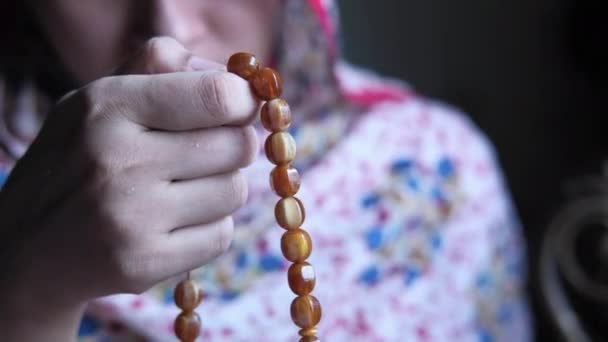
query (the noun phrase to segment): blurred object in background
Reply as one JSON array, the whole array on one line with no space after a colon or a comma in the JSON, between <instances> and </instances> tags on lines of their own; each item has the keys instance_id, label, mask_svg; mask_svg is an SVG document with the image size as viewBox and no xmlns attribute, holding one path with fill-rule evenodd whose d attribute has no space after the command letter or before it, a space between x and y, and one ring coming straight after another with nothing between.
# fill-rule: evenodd
<instances>
[{"instance_id":1,"label":"blurred object in background","mask_svg":"<svg viewBox=\"0 0 608 342\"><path fill-rule=\"evenodd\" d=\"M551 0L494 2L481 0L446 1L434 0L387 0L379 2L360 0L341 0L340 4L344 31L344 49L347 59L358 64L366 65L384 74L396 75L408 81L421 93L442 99L467 111L495 144L524 225L529 245L531 289L536 317L538 341L553 341L555 328L542 303L538 263L542 237L553 215L568 206L561 190L564 183L598 169L608 153L608 126L606 103L608 99L608 14L599 1L585 0ZM578 305L577 311L593 310L589 305Z\"/></svg>"},{"instance_id":2,"label":"blurred object in background","mask_svg":"<svg viewBox=\"0 0 608 342\"><path fill-rule=\"evenodd\" d=\"M562 340L569 342L604 341L608 340L608 318L605 314L608 309L608 170L605 168L603 177L586 177L571 183L567 188L568 199L548 227L541 244L539 263L539 285L545 310L552 322L558 329Z\"/></svg>"}]
</instances>

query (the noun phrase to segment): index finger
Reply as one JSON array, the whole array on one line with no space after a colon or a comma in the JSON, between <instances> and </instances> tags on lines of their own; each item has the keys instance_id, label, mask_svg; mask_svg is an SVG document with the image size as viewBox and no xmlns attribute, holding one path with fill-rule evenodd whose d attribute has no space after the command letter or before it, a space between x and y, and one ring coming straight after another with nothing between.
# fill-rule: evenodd
<instances>
[{"instance_id":1,"label":"index finger","mask_svg":"<svg viewBox=\"0 0 608 342\"><path fill-rule=\"evenodd\" d=\"M93 88L93 97L99 101L98 105L102 111L110 110L117 111L131 121L147 128L174 131L182 131L228 125L240 125L250 122L255 116L259 107L259 102L252 93L248 82L235 75L221 70L210 70L201 72L185 72L149 75L133 75L109 77L101 80Z\"/></svg>"}]
</instances>

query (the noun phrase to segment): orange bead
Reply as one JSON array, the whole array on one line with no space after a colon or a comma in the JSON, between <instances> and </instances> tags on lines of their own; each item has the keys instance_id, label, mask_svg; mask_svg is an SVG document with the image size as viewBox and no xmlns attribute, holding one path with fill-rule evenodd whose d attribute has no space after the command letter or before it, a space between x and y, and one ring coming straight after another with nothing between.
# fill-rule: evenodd
<instances>
[{"instance_id":1,"label":"orange bead","mask_svg":"<svg viewBox=\"0 0 608 342\"><path fill-rule=\"evenodd\" d=\"M176 287L174 293L174 298L176 305L180 308L185 311L190 311L195 309L199 305L202 298L202 292L194 282L190 280L184 280L179 283Z\"/></svg>"},{"instance_id":2,"label":"orange bead","mask_svg":"<svg viewBox=\"0 0 608 342\"><path fill-rule=\"evenodd\" d=\"M299 333L302 338L298 341L301 342L318 342L321 340L316 336L317 334L317 329L318 328L314 327L313 328L303 329L300 330Z\"/></svg>"},{"instance_id":3,"label":"orange bead","mask_svg":"<svg viewBox=\"0 0 608 342\"><path fill-rule=\"evenodd\" d=\"M289 106L285 100L277 98L270 101L268 101L262 106L261 113L261 122L265 129L272 132L285 131L290 127L291 123L292 114Z\"/></svg>"},{"instance_id":4,"label":"orange bead","mask_svg":"<svg viewBox=\"0 0 608 342\"><path fill-rule=\"evenodd\" d=\"M288 270L288 282L289 286L294 293L298 295L305 295L309 294L313 290L315 286L316 280L315 272L313 266L306 262L300 263L295 263L290 266Z\"/></svg>"},{"instance_id":5,"label":"orange bead","mask_svg":"<svg viewBox=\"0 0 608 342\"><path fill-rule=\"evenodd\" d=\"M247 53L240 52L232 55L229 59L227 65L227 70L249 81L259 70L259 63L257 59L254 55Z\"/></svg>"},{"instance_id":6,"label":"orange bead","mask_svg":"<svg viewBox=\"0 0 608 342\"><path fill-rule=\"evenodd\" d=\"M278 132L272 134L266 139L265 146L265 152L267 157L270 161L276 165L289 163L295 159L296 153L296 142L290 134L286 132Z\"/></svg>"},{"instance_id":7,"label":"orange bead","mask_svg":"<svg viewBox=\"0 0 608 342\"><path fill-rule=\"evenodd\" d=\"M300 296L294 299L291 305L291 317L295 324L301 328L306 329L312 328L316 326L320 321L322 313L321 310L321 306L318 300L314 296L308 295L303 295L305 296Z\"/></svg>"},{"instance_id":8,"label":"orange bead","mask_svg":"<svg viewBox=\"0 0 608 342\"><path fill-rule=\"evenodd\" d=\"M176 336L183 342L192 342L199 336L201 328L201 324L200 317L194 312L182 312L176 319L174 323L174 331Z\"/></svg>"},{"instance_id":9,"label":"orange bead","mask_svg":"<svg viewBox=\"0 0 608 342\"><path fill-rule=\"evenodd\" d=\"M275 217L278 224L282 227L286 229L295 229L300 227L303 223L305 219L305 211L304 207L302 203L298 198L294 197L287 197L279 200L275 206Z\"/></svg>"},{"instance_id":10,"label":"orange bead","mask_svg":"<svg viewBox=\"0 0 608 342\"><path fill-rule=\"evenodd\" d=\"M279 165L274 168L271 172L270 177L270 185L273 190L278 195L282 197L290 197L296 194L300 187L300 179L298 171L290 165Z\"/></svg>"},{"instance_id":11,"label":"orange bead","mask_svg":"<svg viewBox=\"0 0 608 342\"><path fill-rule=\"evenodd\" d=\"M292 262L303 262L309 257L312 251L312 241L308 233L301 229L290 229L284 233L281 239L281 249L285 258Z\"/></svg>"},{"instance_id":12,"label":"orange bead","mask_svg":"<svg viewBox=\"0 0 608 342\"><path fill-rule=\"evenodd\" d=\"M299 331L299 335L303 337L312 337L316 336L317 332L317 328L315 327L311 327L313 328L308 328L302 329Z\"/></svg>"},{"instance_id":13,"label":"orange bead","mask_svg":"<svg viewBox=\"0 0 608 342\"><path fill-rule=\"evenodd\" d=\"M318 337L314 336L305 336L307 337L303 337L298 341L301 342L320 342L320 339Z\"/></svg>"},{"instance_id":14,"label":"orange bead","mask_svg":"<svg viewBox=\"0 0 608 342\"><path fill-rule=\"evenodd\" d=\"M255 74L251 80L254 90L256 94L260 99L268 101L278 98L282 92L282 81L278 73L272 69L266 67L261 69Z\"/></svg>"}]
</instances>

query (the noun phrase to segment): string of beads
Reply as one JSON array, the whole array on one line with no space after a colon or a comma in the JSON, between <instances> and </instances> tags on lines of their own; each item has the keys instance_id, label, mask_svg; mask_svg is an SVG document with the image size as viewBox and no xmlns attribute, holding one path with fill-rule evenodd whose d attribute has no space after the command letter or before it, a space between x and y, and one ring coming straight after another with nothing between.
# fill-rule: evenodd
<instances>
[{"instance_id":1,"label":"string of beads","mask_svg":"<svg viewBox=\"0 0 608 342\"><path fill-rule=\"evenodd\" d=\"M296 154L296 142L287 131L291 124L291 110L286 101L280 98L282 91L282 80L277 72L267 67L262 67L255 56L247 53L236 53L230 57L227 66L228 71L241 77L249 82L256 96L265 102L261 110L261 122L264 128L271 132L264 144L265 153L269 161L276 165L270 174L270 187L281 198L275 205L275 218L280 227L286 230L281 239L281 249L284 257L292 263L287 272L288 284L290 288L297 296L291 303L290 311L293 322L299 327L300 342L319 342L316 327L321 318L321 304L311 293L315 287L316 279L314 268L305 260L311 255L312 243L310 236L302 227L305 217L305 210L301 201L295 196L300 186L300 177L298 172L291 164ZM200 318L194 311L202 299L202 292L190 279L179 282L175 290L175 301L177 306L183 310L175 322L175 334L183 342L193 342L200 332Z\"/></svg>"},{"instance_id":2,"label":"string of beads","mask_svg":"<svg viewBox=\"0 0 608 342\"><path fill-rule=\"evenodd\" d=\"M177 337L183 342L194 342L197 337L199 336L201 328L201 321L199 315L193 310L199 305L203 298L202 290L190 279L187 279L180 282L176 287L174 293L174 300L176 304L182 311L177 317L174 323L174 331Z\"/></svg>"}]
</instances>

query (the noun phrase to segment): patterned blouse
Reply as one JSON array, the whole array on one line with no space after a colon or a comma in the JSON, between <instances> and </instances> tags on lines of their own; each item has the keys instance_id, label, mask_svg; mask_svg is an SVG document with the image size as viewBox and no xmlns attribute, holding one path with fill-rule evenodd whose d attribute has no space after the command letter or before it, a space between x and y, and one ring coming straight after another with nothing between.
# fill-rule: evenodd
<instances>
[{"instance_id":1,"label":"patterned blouse","mask_svg":"<svg viewBox=\"0 0 608 342\"><path fill-rule=\"evenodd\" d=\"M295 122L291 131L298 145L297 166L302 172L302 185L299 196L309 210L305 224L315 244L310 261L316 266L317 284L315 293L323 305L323 318L318 328L323 341L530 341L530 320L523 288L525 277L523 244L520 229L491 145L464 114L455 109L423 97L401 82L382 78L349 65L339 58L336 6L330 0L285 0L283 33L277 49L276 62L286 84L285 97L294 109ZM289 304L294 297L286 283L287 264L280 254L280 229L274 221L273 210L276 197L270 193L267 176L273 166L262 157L244 172L250 179L249 203L236 214L236 238L230 250L212 263L194 271L192 277L201 284L207 296L198 310L203 322L202 341L296 341L297 329L290 323ZM173 305L172 290L178 279L170 279L141 295L113 295L91 302L80 328L81 341L174 341L172 323L179 310ZM6 177L15 161L22 155L41 123L31 103L35 87L27 86L18 98L15 112L0 117L0 184ZM0 108L3 93L0 79ZM259 129L262 140L266 133Z\"/></svg>"}]
</instances>

